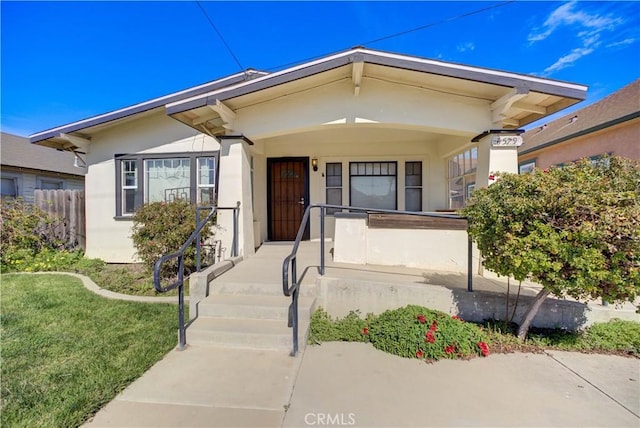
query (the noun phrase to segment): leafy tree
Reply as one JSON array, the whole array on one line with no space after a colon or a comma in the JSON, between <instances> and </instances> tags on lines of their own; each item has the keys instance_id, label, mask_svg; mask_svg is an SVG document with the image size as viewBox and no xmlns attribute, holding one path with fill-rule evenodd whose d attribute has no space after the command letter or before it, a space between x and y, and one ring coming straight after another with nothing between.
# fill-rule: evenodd
<instances>
[{"instance_id":1,"label":"leafy tree","mask_svg":"<svg viewBox=\"0 0 640 428\"><path fill-rule=\"evenodd\" d=\"M518 338L525 338L532 320L546 297L551 294L579 299L600 298L609 302L633 301L640 293L640 162L618 157L607 157L594 164L587 159L563 166L542 170L537 169L528 175L498 174L499 180L487 188L475 190L462 214L468 217L470 234L483 255L485 267L503 276L511 276L518 280L529 278L541 284L543 288L528 309L520 325Z\"/></svg>"}]
</instances>

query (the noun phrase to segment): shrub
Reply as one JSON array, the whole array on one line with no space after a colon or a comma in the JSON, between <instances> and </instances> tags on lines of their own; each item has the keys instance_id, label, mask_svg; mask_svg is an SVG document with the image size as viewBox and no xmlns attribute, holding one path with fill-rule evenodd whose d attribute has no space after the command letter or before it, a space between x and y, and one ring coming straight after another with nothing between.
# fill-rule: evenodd
<instances>
[{"instance_id":1,"label":"shrub","mask_svg":"<svg viewBox=\"0 0 640 428\"><path fill-rule=\"evenodd\" d=\"M309 342L315 344L327 341L341 341L370 342L377 349L406 358L417 358L430 361L446 358L468 358L478 355L489 355L488 338L480 327L444 313L419 306L411 305L405 307L384 312L377 316L370 314L364 319L360 318L358 311L352 311L343 319L334 319L320 307L312 316L311 321Z\"/></svg>"},{"instance_id":2,"label":"shrub","mask_svg":"<svg viewBox=\"0 0 640 428\"><path fill-rule=\"evenodd\" d=\"M171 202L156 202L144 205L136 211L133 217L132 238L137 254L148 269L152 271L156 262L160 257L177 251L195 230L196 224L195 206L184 200L179 199ZM185 252L184 265L187 274L194 271L196 266L195 257L195 246L191 245ZM161 273L163 277L175 277L177 263L166 263ZM201 236L206 237L211 233L211 221L202 230Z\"/></svg>"},{"instance_id":3,"label":"shrub","mask_svg":"<svg viewBox=\"0 0 640 428\"><path fill-rule=\"evenodd\" d=\"M67 247L63 240L56 238L55 231L62 220L54 218L39 208L20 199L7 198L2 200L1 209L1 233L2 250L0 254L0 268L2 272L9 271L34 270L60 270L77 260L79 252Z\"/></svg>"},{"instance_id":4,"label":"shrub","mask_svg":"<svg viewBox=\"0 0 640 428\"><path fill-rule=\"evenodd\" d=\"M597 323L588 328L583 335L583 340L590 348L605 351L622 351L640 358L640 323L631 321L615 319L606 323Z\"/></svg>"},{"instance_id":5,"label":"shrub","mask_svg":"<svg viewBox=\"0 0 640 428\"><path fill-rule=\"evenodd\" d=\"M478 355L488 355L489 351L485 334L476 325L466 322L442 312L415 305L409 305L402 308L385 311L370 322L368 328L368 337L373 346L386 352L403 357L424 359L428 361L437 360L444 358L468 358Z\"/></svg>"}]
</instances>

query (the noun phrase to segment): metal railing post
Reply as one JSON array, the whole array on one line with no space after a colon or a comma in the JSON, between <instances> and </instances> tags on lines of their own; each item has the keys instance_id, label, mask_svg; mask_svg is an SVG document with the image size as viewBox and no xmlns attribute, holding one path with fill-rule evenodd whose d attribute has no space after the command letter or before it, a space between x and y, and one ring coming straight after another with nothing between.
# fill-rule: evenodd
<instances>
[{"instance_id":1,"label":"metal railing post","mask_svg":"<svg viewBox=\"0 0 640 428\"><path fill-rule=\"evenodd\" d=\"M184 350L186 346L186 330L184 316L184 273L183 275L184 267L184 260L183 256L180 256L178 265L179 267L178 278L180 284L178 288L179 309L178 313L179 321L179 350Z\"/></svg>"},{"instance_id":2,"label":"metal railing post","mask_svg":"<svg viewBox=\"0 0 640 428\"><path fill-rule=\"evenodd\" d=\"M196 271L199 272L201 271L201 235L199 230L196 237ZM197 229L200 224L200 210L197 206L196 209L196 227Z\"/></svg>"},{"instance_id":3,"label":"metal railing post","mask_svg":"<svg viewBox=\"0 0 640 428\"><path fill-rule=\"evenodd\" d=\"M321 219L320 226L320 231L321 237L320 235L321 245L321 258L320 275L325 276L325 207L321 206L320 209L320 215Z\"/></svg>"},{"instance_id":4,"label":"metal railing post","mask_svg":"<svg viewBox=\"0 0 640 428\"><path fill-rule=\"evenodd\" d=\"M472 240L469 234L468 237L468 251L467 258L468 256L467 265L467 287L469 292L473 292L473 274L472 245Z\"/></svg>"},{"instance_id":5,"label":"metal railing post","mask_svg":"<svg viewBox=\"0 0 640 428\"><path fill-rule=\"evenodd\" d=\"M233 234L232 253L232 257L236 257L238 252L238 229L237 231L238 215L239 210L236 206L233 211Z\"/></svg>"}]
</instances>

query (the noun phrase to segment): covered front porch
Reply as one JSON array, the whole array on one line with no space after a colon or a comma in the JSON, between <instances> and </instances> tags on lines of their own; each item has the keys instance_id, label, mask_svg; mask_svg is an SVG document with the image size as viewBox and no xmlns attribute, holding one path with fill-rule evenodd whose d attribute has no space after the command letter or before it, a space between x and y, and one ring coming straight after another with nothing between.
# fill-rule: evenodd
<instances>
[{"instance_id":1,"label":"covered front porch","mask_svg":"<svg viewBox=\"0 0 640 428\"><path fill-rule=\"evenodd\" d=\"M168 115L219 140L221 146L217 196L219 206L231 206L241 201L239 253L247 258L264 241L286 241L294 239L306 207L317 203L418 212L441 212L459 209L474 188L490 185L495 171L516 172L520 127L584 99L586 87L578 85L504 72L357 48L268 75L259 76L244 83L169 104L165 108ZM304 239L319 239L320 215L316 212L310 218ZM231 217L221 213L219 220L222 238L231 228ZM335 212L328 212L327 236L335 236ZM388 250L398 250L395 243Z\"/></svg>"}]
</instances>

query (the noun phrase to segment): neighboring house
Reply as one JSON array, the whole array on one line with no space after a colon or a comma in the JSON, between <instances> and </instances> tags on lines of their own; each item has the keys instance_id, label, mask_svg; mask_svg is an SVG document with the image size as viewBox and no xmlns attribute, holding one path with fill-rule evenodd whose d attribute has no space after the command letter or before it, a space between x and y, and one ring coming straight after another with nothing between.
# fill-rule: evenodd
<instances>
[{"instance_id":1,"label":"neighboring house","mask_svg":"<svg viewBox=\"0 0 640 428\"><path fill-rule=\"evenodd\" d=\"M519 149L519 172L527 172L536 167L544 169L554 165L560 165L583 158L596 159L606 154L620 156L640 160L640 78L599 101L563 117L527 131L523 136L524 143Z\"/></svg>"},{"instance_id":2,"label":"neighboring house","mask_svg":"<svg viewBox=\"0 0 640 428\"><path fill-rule=\"evenodd\" d=\"M240 202L238 254L248 258L262 241L293 241L304 211L311 202L416 211L452 210L462 205L471 189L491 184L490 170L517 172L517 147L519 128L581 101L586 97L586 86L543 78L366 49L356 48L270 74L249 70L190 89L35 134L29 138L37 144L84 153L88 167L86 179L87 255L111 262L130 262L135 259L131 238L131 216L136 208L147 202L183 197L199 203L215 202L226 208ZM363 240L373 252L394 252L406 258L401 264L412 265L411 258L424 250L413 251L402 234L386 233L380 241ZM223 246L229 249L234 216L223 210L218 218ZM312 212L305 239L318 239L320 232L319 212ZM327 220L327 233L333 237L338 219L332 215ZM447 238L434 243L440 253ZM466 234L462 251L466 257Z\"/></svg>"},{"instance_id":3,"label":"neighboring house","mask_svg":"<svg viewBox=\"0 0 640 428\"><path fill-rule=\"evenodd\" d=\"M69 152L53 150L30 143L27 138L5 133L0 133L0 160L1 192L3 197L20 197L29 202L33 202L35 189L63 189L80 190L84 189L84 180L85 168L74 167L75 156Z\"/></svg>"}]
</instances>

